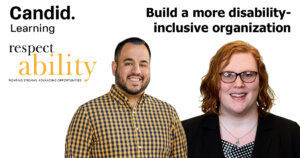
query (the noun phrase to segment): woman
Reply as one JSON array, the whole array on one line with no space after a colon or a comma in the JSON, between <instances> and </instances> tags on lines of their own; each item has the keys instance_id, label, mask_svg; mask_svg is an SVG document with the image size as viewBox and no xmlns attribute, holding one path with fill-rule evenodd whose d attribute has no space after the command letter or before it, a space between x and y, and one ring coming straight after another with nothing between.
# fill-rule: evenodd
<instances>
[{"instance_id":1,"label":"woman","mask_svg":"<svg viewBox=\"0 0 300 158\"><path fill-rule=\"evenodd\" d=\"M203 98L202 103L202 110L205 114L182 122L187 136L188 146L188 153L190 158L216 158L223 157L227 158L232 157L251 158L300 158L300 128L297 123L269 113L274 101L274 94L268 83L268 76L265 66L257 49L249 44L242 41L235 41L226 44L220 48L211 60L208 73L204 77L200 89L201 94Z\"/></svg>"}]
</instances>

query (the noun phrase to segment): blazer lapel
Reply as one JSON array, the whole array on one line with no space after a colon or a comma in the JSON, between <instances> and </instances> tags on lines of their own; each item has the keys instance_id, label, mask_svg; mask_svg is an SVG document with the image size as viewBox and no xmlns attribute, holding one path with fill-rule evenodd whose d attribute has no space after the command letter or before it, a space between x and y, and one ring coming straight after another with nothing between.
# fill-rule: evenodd
<instances>
[{"instance_id":1,"label":"blazer lapel","mask_svg":"<svg viewBox=\"0 0 300 158\"><path fill-rule=\"evenodd\" d=\"M204 155L205 155L204 157L218 158L222 158L223 156L221 140L219 126L219 120L217 115L209 115L207 119L204 123L203 130L203 134L204 138L202 143L204 144L203 148L205 152Z\"/></svg>"},{"instance_id":2,"label":"blazer lapel","mask_svg":"<svg viewBox=\"0 0 300 158\"><path fill-rule=\"evenodd\" d=\"M258 126L255 141L254 149L252 154L252 158L257 158L266 157L266 154L272 151L269 151L272 140L272 123L269 121L268 116L259 116L258 121Z\"/></svg>"}]
</instances>

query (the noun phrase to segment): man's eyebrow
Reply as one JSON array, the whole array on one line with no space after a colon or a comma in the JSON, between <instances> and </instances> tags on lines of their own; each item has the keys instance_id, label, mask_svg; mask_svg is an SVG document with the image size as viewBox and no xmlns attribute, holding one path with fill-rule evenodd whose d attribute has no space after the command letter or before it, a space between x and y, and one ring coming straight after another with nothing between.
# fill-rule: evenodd
<instances>
[{"instance_id":1,"label":"man's eyebrow","mask_svg":"<svg viewBox=\"0 0 300 158\"><path fill-rule=\"evenodd\" d=\"M142 60L139 62L144 63L149 63L148 60Z\"/></svg>"},{"instance_id":2,"label":"man's eyebrow","mask_svg":"<svg viewBox=\"0 0 300 158\"><path fill-rule=\"evenodd\" d=\"M133 59L131 58L126 58L122 61L126 62L124 61L133 61Z\"/></svg>"}]
</instances>

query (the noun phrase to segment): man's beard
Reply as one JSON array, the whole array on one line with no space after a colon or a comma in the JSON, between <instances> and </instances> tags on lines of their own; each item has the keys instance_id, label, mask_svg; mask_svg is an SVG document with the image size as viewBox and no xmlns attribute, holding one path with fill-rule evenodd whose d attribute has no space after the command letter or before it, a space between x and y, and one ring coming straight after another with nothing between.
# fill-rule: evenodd
<instances>
[{"instance_id":1,"label":"man's beard","mask_svg":"<svg viewBox=\"0 0 300 158\"><path fill-rule=\"evenodd\" d=\"M144 83L144 77L140 75L136 75L132 74L128 75L126 78L128 81L128 77L133 76L138 76L142 78L142 84L140 89L138 90L134 90L136 91L131 90L126 87L126 81L124 81L120 75L117 70L118 69L117 67L115 74L116 74L115 77L115 82L118 87L125 92L129 94L134 95L138 94L146 89L150 81L150 76Z\"/></svg>"}]
</instances>

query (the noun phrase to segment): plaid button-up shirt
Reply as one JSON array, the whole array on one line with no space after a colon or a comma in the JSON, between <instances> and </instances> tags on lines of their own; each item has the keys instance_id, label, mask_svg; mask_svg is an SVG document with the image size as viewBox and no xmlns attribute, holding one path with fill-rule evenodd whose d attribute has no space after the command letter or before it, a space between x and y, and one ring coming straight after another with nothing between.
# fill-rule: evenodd
<instances>
[{"instance_id":1,"label":"plaid button-up shirt","mask_svg":"<svg viewBox=\"0 0 300 158\"><path fill-rule=\"evenodd\" d=\"M130 158L187 158L187 147L185 134L177 114L173 107L166 103L146 94L144 94L139 102L136 106L132 106L127 102L127 98L119 91L113 85L109 93L92 100L79 107L72 120L68 130L65 147L65 158L121 158L123 157Z\"/></svg>"}]
</instances>

